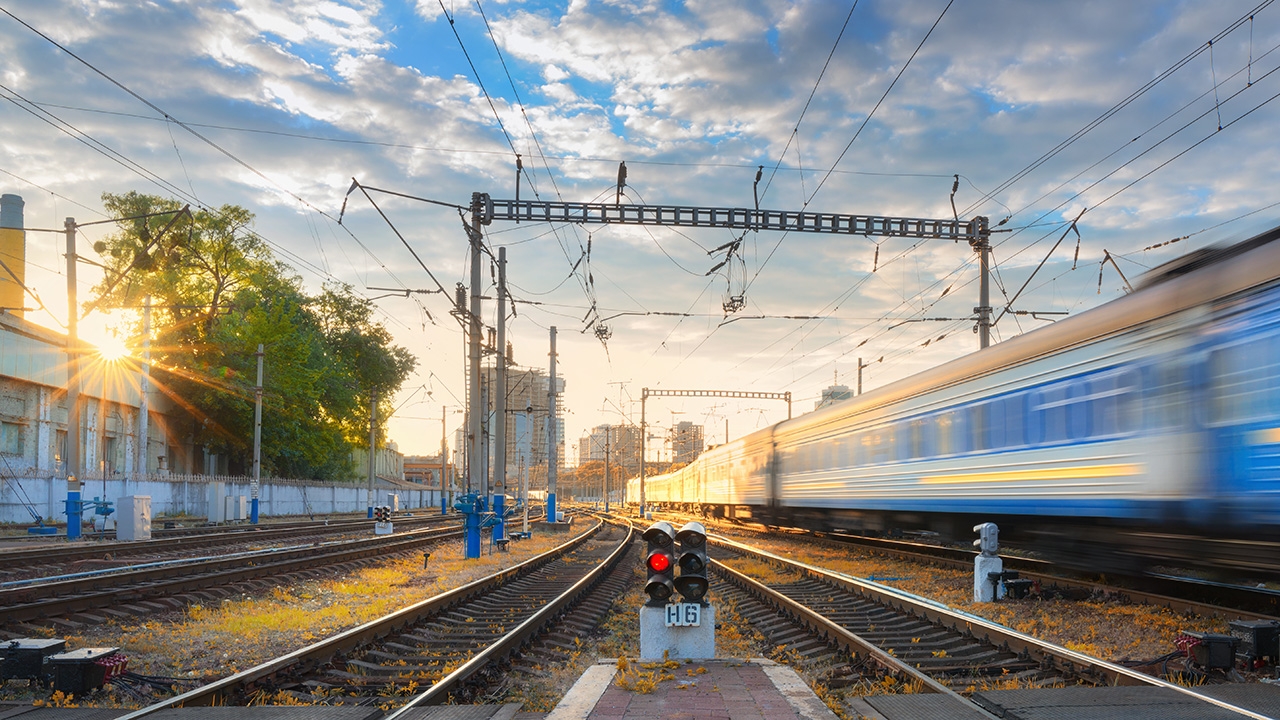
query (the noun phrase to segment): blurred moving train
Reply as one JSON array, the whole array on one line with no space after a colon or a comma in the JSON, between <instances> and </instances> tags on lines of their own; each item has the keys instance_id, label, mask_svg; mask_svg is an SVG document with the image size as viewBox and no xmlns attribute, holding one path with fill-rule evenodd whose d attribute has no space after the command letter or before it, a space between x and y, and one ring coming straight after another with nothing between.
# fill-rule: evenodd
<instances>
[{"instance_id":1,"label":"blurred moving train","mask_svg":"<svg viewBox=\"0 0 1280 720\"><path fill-rule=\"evenodd\" d=\"M1131 295L862 395L758 431L708 451L684 469L646 479L647 503L782 525L870 534L910 530L930 531L967 541L976 522L996 521L1004 538L1030 541L1059 559L1102 570L1133 570L1161 561L1277 571L1280 521L1280 227L1236 245L1196 251L1148 272ZM629 480L628 498L640 498L639 478Z\"/></svg>"}]
</instances>

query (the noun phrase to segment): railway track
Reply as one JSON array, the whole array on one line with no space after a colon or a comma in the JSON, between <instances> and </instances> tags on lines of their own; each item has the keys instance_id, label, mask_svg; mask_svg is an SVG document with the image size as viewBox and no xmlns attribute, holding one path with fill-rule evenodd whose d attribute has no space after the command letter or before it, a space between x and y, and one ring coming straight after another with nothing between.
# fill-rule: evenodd
<instances>
[{"instance_id":1,"label":"railway track","mask_svg":"<svg viewBox=\"0 0 1280 720\"><path fill-rule=\"evenodd\" d=\"M201 549L237 545L258 545L293 539L369 532L373 522L363 518L356 520L297 523L274 525L182 528L183 533L170 535L168 531L155 530L151 541L116 541L103 538L73 543L45 544L36 547L0 548L0 582L52 573L78 562L103 560L108 555L112 560L135 555L175 557ZM458 521L457 517L436 514L396 518L395 523L398 528L429 526Z\"/></svg>"},{"instance_id":2,"label":"railway track","mask_svg":"<svg viewBox=\"0 0 1280 720\"><path fill-rule=\"evenodd\" d=\"M591 598L591 589L617 587L613 573L632 574L635 569L620 561L634 548L634 531L600 523L581 535L552 550L510 568L416 604L239 673L128 714L121 720L148 717L170 708L191 705L265 703L284 694L291 705L303 702L386 706L397 689L413 688L411 695L394 701L402 706L388 717L399 717L417 706L470 698L503 676L497 666L534 643L549 627L553 635L569 624L560 616L579 602L596 616L609 606L603 593Z\"/></svg>"},{"instance_id":3,"label":"railway track","mask_svg":"<svg viewBox=\"0 0 1280 720\"><path fill-rule=\"evenodd\" d=\"M841 647L860 665L873 667L917 686L922 691L947 695L964 702L981 716L985 714L955 692L972 688L994 678L1015 679L1027 687L1055 685L1148 685L1167 688L1245 717L1263 720L1267 717L1128 668L1044 642L973 615L958 612L916 596L788 559L726 538L714 537L712 541L720 559L749 558L769 564L783 575L765 585L715 559L711 563L716 577L774 606L827 641Z\"/></svg>"},{"instance_id":4,"label":"railway track","mask_svg":"<svg viewBox=\"0 0 1280 720\"><path fill-rule=\"evenodd\" d=\"M179 594L261 577L275 577L315 567L329 567L413 551L463 535L460 526L453 525L318 546L308 545L282 551L261 553L252 558L241 556L212 558L188 563L167 564L108 574L99 574L0 589L0 616L5 624L27 622Z\"/></svg>"}]
</instances>

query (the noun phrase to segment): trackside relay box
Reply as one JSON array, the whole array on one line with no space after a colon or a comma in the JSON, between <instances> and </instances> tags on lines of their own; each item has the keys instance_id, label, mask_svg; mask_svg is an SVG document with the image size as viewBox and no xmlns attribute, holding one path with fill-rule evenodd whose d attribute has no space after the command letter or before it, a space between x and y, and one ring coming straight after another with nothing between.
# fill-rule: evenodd
<instances>
[{"instance_id":1,"label":"trackside relay box","mask_svg":"<svg viewBox=\"0 0 1280 720\"><path fill-rule=\"evenodd\" d=\"M118 648L85 648L49 656L48 662L52 670L54 690L77 696L82 696L95 689L102 687L107 681L124 673L127 666L127 660Z\"/></svg>"},{"instance_id":2,"label":"trackside relay box","mask_svg":"<svg viewBox=\"0 0 1280 720\"><path fill-rule=\"evenodd\" d=\"M44 664L47 657L63 652L66 646L66 641L61 639L24 638L0 642L0 681L11 679L39 680L44 674Z\"/></svg>"}]
</instances>

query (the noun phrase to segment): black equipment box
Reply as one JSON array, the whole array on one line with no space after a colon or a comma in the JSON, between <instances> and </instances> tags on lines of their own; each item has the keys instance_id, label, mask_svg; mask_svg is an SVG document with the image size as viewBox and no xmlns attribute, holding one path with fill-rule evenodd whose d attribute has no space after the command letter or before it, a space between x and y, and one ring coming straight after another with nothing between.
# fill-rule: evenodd
<instances>
[{"instance_id":1,"label":"black equipment box","mask_svg":"<svg viewBox=\"0 0 1280 720\"><path fill-rule=\"evenodd\" d=\"M123 673L126 667L127 660L118 648L83 648L50 656L47 661L53 670L54 690L80 697L95 689L102 687L106 681Z\"/></svg>"},{"instance_id":2,"label":"black equipment box","mask_svg":"<svg viewBox=\"0 0 1280 720\"><path fill-rule=\"evenodd\" d=\"M1273 620L1234 620L1229 622L1230 634L1238 640L1238 653L1250 661L1265 660L1275 664L1280 657L1280 622Z\"/></svg>"},{"instance_id":3,"label":"black equipment box","mask_svg":"<svg viewBox=\"0 0 1280 720\"><path fill-rule=\"evenodd\" d=\"M1236 647L1239 639L1234 636L1186 631L1182 634L1198 641L1190 647L1192 657L1196 663L1208 669L1231 669L1234 665Z\"/></svg>"},{"instance_id":4,"label":"black equipment box","mask_svg":"<svg viewBox=\"0 0 1280 720\"><path fill-rule=\"evenodd\" d=\"M24 679L37 680L42 677L45 658L65 650L66 641L59 639L21 638L0 643L0 681L11 679Z\"/></svg>"}]
</instances>

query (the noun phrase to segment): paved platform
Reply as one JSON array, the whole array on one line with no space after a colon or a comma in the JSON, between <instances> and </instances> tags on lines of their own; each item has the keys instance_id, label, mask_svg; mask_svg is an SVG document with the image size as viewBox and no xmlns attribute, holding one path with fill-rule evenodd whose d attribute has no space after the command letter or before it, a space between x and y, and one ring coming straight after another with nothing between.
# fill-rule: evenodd
<instances>
[{"instance_id":1,"label":"paved platform","mask_svg":"<svg viewBox=\"0 0 1280 720\"><path fill-rule=\"evenodd\" d=\"M546 720L836 720L836 715L826 707L792 669L765 659L738 660L716 659L665 663L632 661L620 676L617 660L603 661L589 668L548 716Z\"/></svg>"},{"instance_id":2,"label":"paved platform","mask_svg":"<svg viewBox=\"0 0 1280 720\"><path fill-rule=\"evenodd\" d=\"M1153 687L1126 686L1098 688L1078 687L1047 689L988 691L974 693L971 699L990 714L971 708L963 708L944 696L929 694L868 696L860 699L854 708L868 720L965 720L995 717L1007 720L1196 720L1241 720L1241 715L1220 707L1209 705L1173 690ZM1195 688L1199 692L1266 717L1280 718L1280 685L1250 683L1207 686Z\"/></svg>"}]
</instances>

